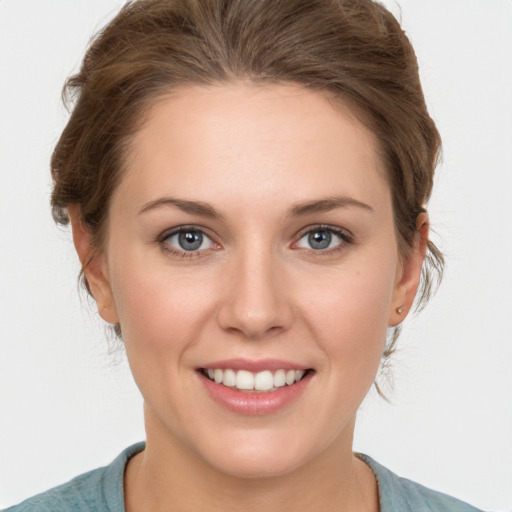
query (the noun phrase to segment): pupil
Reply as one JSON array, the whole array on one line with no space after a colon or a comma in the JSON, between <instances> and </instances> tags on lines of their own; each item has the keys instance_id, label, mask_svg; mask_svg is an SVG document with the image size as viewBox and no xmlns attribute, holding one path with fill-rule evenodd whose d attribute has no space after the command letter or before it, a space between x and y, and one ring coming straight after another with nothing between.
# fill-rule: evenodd
<instances>
[{"instance_id":1,"label":"pupil","mask_svg":"<svg viewBox=\"0 0 512 512\"><path fill-rule=\"evenodd\" d=\"M191 251L199 249L201 245L203 240L203 236L200 232L196 231L184 231L179 234L179 243L182 249L187 251Z\"/></svg>"},{"instance_id":2,"label":"pupil","mask_svg":"<svg viewBox=\"0 0 512 512\"><path fill-rule=\"evenodd\" d=\"M315 231L310 233L308 239L309 237L309 242L310 246L314 249L324 249L328 248L331 242L332 237L331 233L325 230Z\"/></svg>"}]
</instances>

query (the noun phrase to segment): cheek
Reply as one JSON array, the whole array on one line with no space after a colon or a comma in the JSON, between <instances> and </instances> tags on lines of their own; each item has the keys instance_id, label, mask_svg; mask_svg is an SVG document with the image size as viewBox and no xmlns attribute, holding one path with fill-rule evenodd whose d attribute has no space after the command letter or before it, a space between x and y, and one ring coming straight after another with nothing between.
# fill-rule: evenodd
<instances>
[{"instance_id":1,"label":"cheek","mask_svg":"<svg viewBox=\"0 0 512 512\"><path fill-rule=\"evenodd\" d=\"M320 346L329 357L330 365L345 364L350 360L350 373L356 374L364 366L371 368L378 366L386 338L389 314L394 287L396 264L394 254L391 250L388 257L370 258L316 276L296 295L302 297L301 309L305 320Z\"/></svg>"},{"instance_id":2,"label":"cheek","mask_svg":"<svg viewBox=\"0 0 512 512\"><path fill-rule=\"evenodd\" d=\"M208 295L206 287L201 287L200 283L205 281L196 275L192 279L184 273L167 271L151 266L152 270L138 273L136 263L130 272L120 268L114 288L114 296L118 310L123 337L128 345L132 343L141 343L156 349L177 349L182 345L195 338L194 334L198 326L198 318L208 310Z\"/></svg>"},{"instance_id":3,"label":"cheek","mask_svg":"<svg viewBox=\"0 0 512 512\"><path fill-rule=\"evenodd\" d=\"M188 371L193 363L191 355L200 341L205 319L211 317L209 297L213 296L206 287L200 285L207 278L193 278L185 272L172 271L165 265L151 264L133 259L115 267L113 291L118 311L126 354L134 378L145 400L154 410L167 412L175 422L186 409L186 398L190 393L190 379L184 378L184 371ZM140 271L147 268L151 270Z\"/></svg>"}]
</instances>

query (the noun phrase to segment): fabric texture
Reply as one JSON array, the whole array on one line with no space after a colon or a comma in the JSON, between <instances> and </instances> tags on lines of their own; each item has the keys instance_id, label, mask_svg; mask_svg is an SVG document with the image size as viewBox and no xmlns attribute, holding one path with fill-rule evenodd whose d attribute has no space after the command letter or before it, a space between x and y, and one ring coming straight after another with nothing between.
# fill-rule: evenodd
<instances>
[{"instance_id":1,"label":"fabric texture","mask_svg":"<svg viewBox=\"0 0 512 512\"><path fill-rule=\"evenodd\" d=\"M145 448L144 442L128 447L109 465L86 473L75 478L67 483L31 498L17 505L4 510L4 512L125 512L124 503L123 480L124 472L128 459ZM367 455L357 454L357 456L371 467L378 481L381 512L482 512L466 503L441 493L429 489L416 483L398 476L375 461Z\"/></svg>"}]
</instances>

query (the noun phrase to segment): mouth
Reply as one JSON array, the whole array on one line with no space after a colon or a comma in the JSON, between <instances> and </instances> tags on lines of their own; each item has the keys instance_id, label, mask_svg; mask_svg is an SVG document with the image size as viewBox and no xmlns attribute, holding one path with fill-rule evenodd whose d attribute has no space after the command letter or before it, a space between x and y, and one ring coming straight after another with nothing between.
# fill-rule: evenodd
<instances>
[{"instance_id":1,"label":"mouth","mask_svg":"<svg viewBox=\"0 0 512 512\"><path fill-rule=\"evenodd\" d=\"M209 380L215 383L240 392L247 393L266 393L278 391L279 389L299 383L307 375L314 371L311 369L288 369L266 370L255 372L243 369L236 370L228 368L224 369L218 368L200 368L199 372Z\"/></svg>"}]
</instances>

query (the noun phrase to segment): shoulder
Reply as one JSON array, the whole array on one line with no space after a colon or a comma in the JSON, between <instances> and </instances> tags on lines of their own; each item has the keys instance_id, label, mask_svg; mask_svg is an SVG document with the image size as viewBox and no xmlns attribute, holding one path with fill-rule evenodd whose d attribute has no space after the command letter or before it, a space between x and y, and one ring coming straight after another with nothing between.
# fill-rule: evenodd
<instances>
[{"instance_id":1,"label":"shoulder","mask_svg":"<svg viewBox=\"0 0 512 512\"><path fill-rule=\"evenodd\" d=\"M97 501L97 495L100 491L102 478L105 468L100 468L93 471L83 474L64 484L37 495L17 505L7 509L5 512L39 512L90 511L95 510L95 504Z\"/></svg>"},{"instance_id":2,"label":"shoulder","mask_svg":"<svg viewBox=\"0 0 512 512\"><path fill-rule=\"evenodd\" d=\"M381 512L483 512L478 509L466 503L445 494L430 489L412 481L398 476L366 455L358 454L357 456L370 466L376 476L378 483L380 498L380 504Z\"/></svg>"},{"instance_id":3,"label":"shoulder","mask_svg":"<svg viewBox=\"0 0 512 512\"><path fill-rule=\"evenodd\" d=\"M81 475L64 484L37 495L19 504L4 510L4 512L116 512L124 512L123 481L124 469L129 458L144 448L144 443L139 443L126 449L108 466L96 469Z\"/></svg>"}]
</instances>

